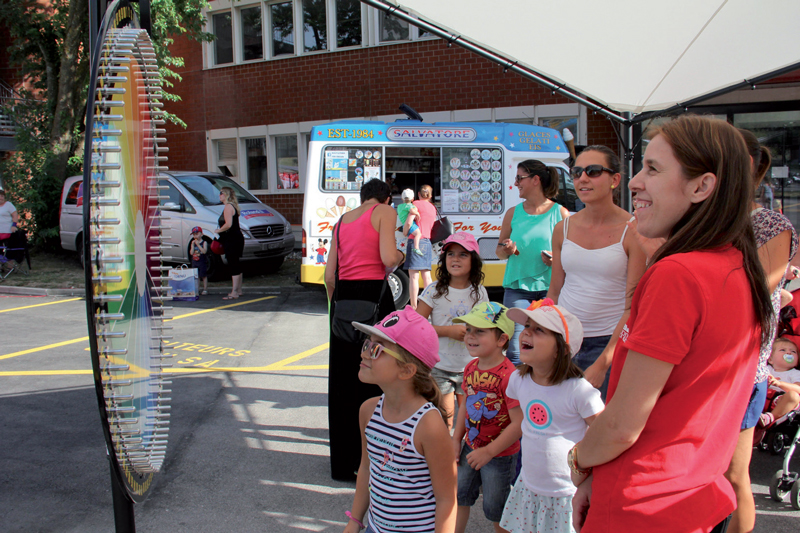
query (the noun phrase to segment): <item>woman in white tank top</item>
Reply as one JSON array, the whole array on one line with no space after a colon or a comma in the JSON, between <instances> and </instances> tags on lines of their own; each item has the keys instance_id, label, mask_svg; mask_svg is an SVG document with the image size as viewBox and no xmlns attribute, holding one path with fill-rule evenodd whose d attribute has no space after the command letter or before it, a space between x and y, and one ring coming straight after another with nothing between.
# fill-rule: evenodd
<instances>
[{"instance_id":1,"label":"woman in white tank top","mask_svg":"<svg viewBox=\"0 0 800 533\"><path fill-rule=\"evenodd\" d=\"M605 146L590 146L583 150L577 158L571 172L577 195L586 207L571 217L560 222L555 227L552 240L553 260L551 280L548 296L578 317L584 327L584 339L580 350L575 357L576 364L584 370L586 379L600 390L605 401L610 366L617 340L629 315L630 299L636 284L644 273L646 257L638 242L633 228L629 229L627 224L632 215L614 204L614 191L621 183L620 161L614 152Z\"/></svg>"}]
</instances>

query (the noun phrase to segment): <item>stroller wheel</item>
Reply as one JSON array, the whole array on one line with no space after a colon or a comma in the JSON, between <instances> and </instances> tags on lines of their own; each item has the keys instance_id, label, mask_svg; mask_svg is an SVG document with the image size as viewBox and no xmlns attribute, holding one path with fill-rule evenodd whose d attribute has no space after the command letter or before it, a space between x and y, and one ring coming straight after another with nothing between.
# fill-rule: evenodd
<instances>
[{"instance_id":1,"label":"stroller wheel","mask_svg":"<svg viewBox=\"0 0 800 533\"><path fill-rule=\"evenodd\" d=\"M780 455L784 450L786 443L786 439L784 434L781 431L777 430L769 433L766 438L766 446L768 451L773 455Z\"/></svg>"},{"instance_id":2,"label":"stroller wheel","mask_svg":"<svg viewBox=\"0 0 800 533\"><path fill-rule=\"evenodd\" d=\"M800 480L796 480L793 484L790 493L790 501L793 508L800 511Z\"/></svg>"},{"instance_id":3,"label":"stroller wheel","mask_svg":"<svg viewBox=\"0 0 800 533\"><path fill-rule=\"evenodd\" d=\"M783 475L784 474L783 470L778 470L773 476L771 480L769 488L770 496L774 501L778 502L782 502L784 498L789 491L786 487L782 487ZM798 482L793 484L797 486Z\"/></svg>"}]
</instances>

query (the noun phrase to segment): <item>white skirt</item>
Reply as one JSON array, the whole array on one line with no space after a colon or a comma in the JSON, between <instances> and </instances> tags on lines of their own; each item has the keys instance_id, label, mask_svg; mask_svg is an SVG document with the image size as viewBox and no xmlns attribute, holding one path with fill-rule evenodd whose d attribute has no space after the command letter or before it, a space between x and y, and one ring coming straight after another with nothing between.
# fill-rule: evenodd
<instances>
[{"instance_id":1,"label":"white skirt","mask_svg":"<svg viewBox=\"0 0 800 533\"><path fill-rule=\"evenodd\" d=\"M525 486L520 475L511 491L504 509L500 526L511 533L537 533L541 532L568 533L575 533L572 524L572 496L561 497L541 496L531 491Z\"/></svg>"}]
</instances>

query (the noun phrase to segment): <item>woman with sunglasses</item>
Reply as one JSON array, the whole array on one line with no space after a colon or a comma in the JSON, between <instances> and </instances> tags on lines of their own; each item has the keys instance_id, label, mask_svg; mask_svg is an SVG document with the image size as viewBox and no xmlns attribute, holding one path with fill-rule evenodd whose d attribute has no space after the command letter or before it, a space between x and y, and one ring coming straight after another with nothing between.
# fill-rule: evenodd
<instances>
[{"instance_id":1,"label":"woman with sunglasses","mask_svg":"<svg viewBox=\"0 0 800 533\"><path fill-rule=\"evenodd\" d=\"M537 160L526 160L518 164L515 183L524 201L507 211L502 223L496 254L501 259L507 259L503 285L505 291L503 303L506 307L527 308L532 302L545 298L550 282L552 261L550 252L553 229L558 222L569 216L569 211L552 200L557 196L559 188L559 178L556 170ZM517 324L505 356L515 365L519 365L519 336L524 326Z\"/></svg>"},{"instance_id":2,"label":"woman with sunglasses","mask_svg":"<svg viewBox=\"0 0 800 533\"><path fill-rule=\"evenodd\" d=\"M584 209L556 225L552 238L553 268L548 297L578 317L584 328L584 340L573 361L585 372L586 379L601 392L601 396L605 401L612 357L619 335L628 317L632 292L645 270L645 256L633 229L628 229L630 214L614 204L614 194L621 181L620 160L612 150L604 146L588 146L579 155L570 171L577 195L585 205Z\"/></svg>"},{"instance_id":3,"label":"woman with sunglasses","mask_svg":"<svg viewBox=\"0 0 800 533\"><path fill-rule=\"evenodd\" d=\"M765 275L759 258L749 212L754 193L749 155L741 134L731 125L719 119L684 115L649 132L642 170L630 181L639 233L646 238L665 238L634 291L629 317L615 351L607 405L589 427L583 439L569 453L568 462L577 491L573 501L573 524L582 533L617 532L724 532L737 500L724 475L735 449L744 412L752 390L760 341L769 336L771 309Z\"/></svg>"}]
</instances>

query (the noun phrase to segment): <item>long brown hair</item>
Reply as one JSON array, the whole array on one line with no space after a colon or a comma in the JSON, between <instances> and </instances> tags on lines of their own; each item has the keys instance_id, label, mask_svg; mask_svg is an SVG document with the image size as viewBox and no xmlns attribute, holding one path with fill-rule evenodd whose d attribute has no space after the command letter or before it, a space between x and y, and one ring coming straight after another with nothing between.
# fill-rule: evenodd
<instances>
[{"instance_id":1,"label":"long brown hair","mask_svg":"<svg viewBox=\"0 0 800 533\"><path fill-rule=\"evenodd\" d=\"M228 187L222 187L219 192L223 193L226 197L228 203L232 204L235 210L235 213L240 214L240 208L236 196L235 192L232 188Z\"/></svg>"},{"instance_id":2,"label":"long brown hair","mask_svg":"<svg viewBox=\"0 0 800 533\"><path fill-rule=\"evenodd\" d=\"M395 360L399 367L405 364L413 364L416 368L416 372L412 379L412 384L415 392L433 404L438 409L446 424L450 414L444 409L443 396L431 373L431 369L425 366L420 360L405 349L398 345L398 352L405 358L405 362Z\"/></svg>"},{"instance_id":3,"label":"long brown hair","mask_svg":"<svg viewBox=\"0 0 800 533\"><path fill-rule=\"evenodd\" d=\"M482 260L477 252L470 251L471 261L471 268L469 274L469 281L471 285L470 295L473 300L473 305L477 304L480 297L480 288L483 283L485 275L482 269ZM437 277L438 278L433 297L435 299L449 295L449 285L452 277L446 267L446 250L443 250L439 258Z\"/></svg>"},{"instance_id":4,"label":"long brown hair","mask_svg":"<svg viewBox=\"0 0 800 533\"><path fill-rule=\"evenodd\" d=\"M552 199L558 196L560 182L558 171L553 167L547 167L543 162L533 159L529 159L518 164L518 169L522 169L527 172L529 176L538 176L539 178L543 193L546 198Z\"/></svg>"},{"instance_id":5,"label":"long brown hair","mask_svg":"<svg viewBox=\"0 0 800 533\"><path fill-rule=\"evenodd\" d=\"M771 164L771 151L766 147L761 145L756 137L751 131L740 128L737 129L744 139L748 152L752 159L753 179L754 189L758 188L765 176Z\"/></svg>"},{"instance_id":6,"label":"long brown hair","mask_svg":"<svg viewBox=\"0 0 800 533\"><path fill-rule=\"evenodd\" d=\"M712 249L731 244L742 253L744 270L750 286L756 318L762 332L762 343L767 340L773 315L765 275L759 259L750 214L754 193L751 164L743 137L736 128L722 120L692 115L684 115L648 131L648 139L661 135L670 146L687 179L692 179L708 172L716 176L716 186L708 198L692 206L671 230L668 240L654 254L652 264L673 254Z\"/></svg>"},{"instance_id":7,"label":"long brown hair","mask_svg":"<svg viewBox=\"0 0 800 533\"><path fill-rule=\"evenodd\" d=\"M550 385L557 385L568 379L584 377L584 372L573 362L571 350L569 346L562 335L556 332L550 331L555 337L556 341L556 356L550 376L547 376ZM528 365L523 363L517 368L521 377L529 375L533 378L533 369Z\"/></svg>"}]
</instances>

